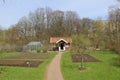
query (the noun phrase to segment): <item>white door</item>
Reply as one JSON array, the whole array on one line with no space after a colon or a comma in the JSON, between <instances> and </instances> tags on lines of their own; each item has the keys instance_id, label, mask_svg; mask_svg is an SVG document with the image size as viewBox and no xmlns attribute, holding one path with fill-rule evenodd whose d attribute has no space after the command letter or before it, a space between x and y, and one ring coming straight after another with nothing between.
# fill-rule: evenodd
<instances>
[{"instance_id":1,"label":"white door","mask_svg":"<svg viewBox=\"0 0 120 80\"><path fill-rule=\"evenodd\" d=\"M60 46L59 49L59 51L65 51L65 47L63 47L63 50Z\"/></svg>"}]
</instances>

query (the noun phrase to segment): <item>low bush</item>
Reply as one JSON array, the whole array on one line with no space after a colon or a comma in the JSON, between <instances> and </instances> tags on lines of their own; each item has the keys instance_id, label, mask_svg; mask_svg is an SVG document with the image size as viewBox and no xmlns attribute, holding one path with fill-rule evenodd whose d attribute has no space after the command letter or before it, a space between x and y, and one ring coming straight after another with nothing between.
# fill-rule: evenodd
<instances>
[{"instance_id":1,"label":"low bush","mask_svg":"<svg viewBox=\"0 0 120 80\"><path fill-rule=\"evenodd\" d=\"M6 68L2 67L0 69L0 74L4 72L6 72Z\"/></svg>"},{"instance_id":2,"label":"low bush","mask_svg":"<svg viewBox=\"0 0 120 80\"><path fill-rule=\"evenodd\" d=\"M37 51L37 53L47 53L47 50L49 50L45 47L41 47L43 48L39 48Z\"/></svg>"},{"instance_id":3,"label":"low bush","mask_svg":"<svg viewBox=\"0 0 120 80\"><path fill-rule=\"evenodd\" d=\"M0 51L1 53L6 52L20 52L24 49L22 48L24 47L15 45L6 44L4 45L0 45Z\"/></svg>"},{"instance_id":4,"label":"low bush","mask_svg":"<svg viewBox=\"0 0 120 80\"><path fill-rule=\"evenodd\" d=\"M117 58L113 58L113 61L112 59L111 64L115 66L120 67L120 57L115 57Z\"/></svg>"}]
</instances>

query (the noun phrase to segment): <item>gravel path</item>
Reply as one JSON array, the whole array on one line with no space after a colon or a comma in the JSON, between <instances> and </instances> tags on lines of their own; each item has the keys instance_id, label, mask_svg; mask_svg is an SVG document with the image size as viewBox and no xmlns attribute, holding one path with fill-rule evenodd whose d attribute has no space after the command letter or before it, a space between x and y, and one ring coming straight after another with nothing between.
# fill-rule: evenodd
<instances>
[{"instance_id":1,"label":"gravel path","mask_svg":"<svg viewBox=\"0 0 120 80\"><path fill-rule=\"evenodd\" d=\"M46 80L64 80L61 72L60 62L62 54L62 52L59 52L52 61L48 67L47 71L47 75Z\"/></svg>"}]
</instances>

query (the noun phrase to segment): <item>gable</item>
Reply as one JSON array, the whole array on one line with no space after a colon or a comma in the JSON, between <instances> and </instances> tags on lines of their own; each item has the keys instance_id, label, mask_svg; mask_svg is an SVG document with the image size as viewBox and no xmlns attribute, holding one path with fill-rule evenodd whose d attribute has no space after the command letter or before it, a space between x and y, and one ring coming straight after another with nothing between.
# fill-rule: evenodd
<instances>
[{"instance_id":1,"label":"gable","mask_svg":"<svg viewBox=\"0 0 120 80\"><path fill-rule=\"evenodd\" d=\"M72 41L72 39L68 37L67 38L63 37L64 38L60 37L51 37L50 39L50 43L57 43L61 41L63 41L67 43L71 43Z\"/></svg>"}]
</instances>

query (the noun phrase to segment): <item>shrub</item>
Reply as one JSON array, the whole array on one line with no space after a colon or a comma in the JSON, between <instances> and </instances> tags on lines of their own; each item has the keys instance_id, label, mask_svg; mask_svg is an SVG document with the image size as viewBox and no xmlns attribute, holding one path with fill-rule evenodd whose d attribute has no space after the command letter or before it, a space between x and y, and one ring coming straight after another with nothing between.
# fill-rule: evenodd
<instances>
[{"instance_id":1,"label":"shrub","mask_svg":"<svg viewBox=\"0 0 120 80\"><path fill-rule=\"evenodd\" d=\"M47 53L47 48L46 47L42 47L42 48L37 49L37 53Z\"/></svg>"},{"instance_id":2,"label":"shrub","mask_svg":"<svg viewBox=\"0 0 120 80\"><path fill-rule=\"evenodd\" d=\"M0 50L1 54L3 52L17 52L15 51L20 52L24 49L22 48L24 47L15 45L6 44L4 45L0 45Z\"/></svg>"},{"instance_id":3,"label":"shrub","mask_svg":"<svg viewBox=\"0 0 120 80\"><path fill-rule=\"evenodd\" d=\"M120 56L118 56L118 57L113 59L112 64L112 65L120 67Z\"/></svg>"},{"instance_id":4,"label":"shrub","mask_svg":"<svg viewBox=\"0 0 120 80\"><path fill-rule=\"evenodd\" d=\"M2 67L4 68L0 68L0 73L2 73L6 71L6 68Z\"/></svg>"},{"instance_id":5,"label":"shrub","mask_svg":"<svg viewBox=\"0 0 120 80\"><path fill-rule=\"evenodd\" d=\"M116 48L115 49L118 54L120 54L120 47L118 47Z\"/></svg>"}]
</instances>

